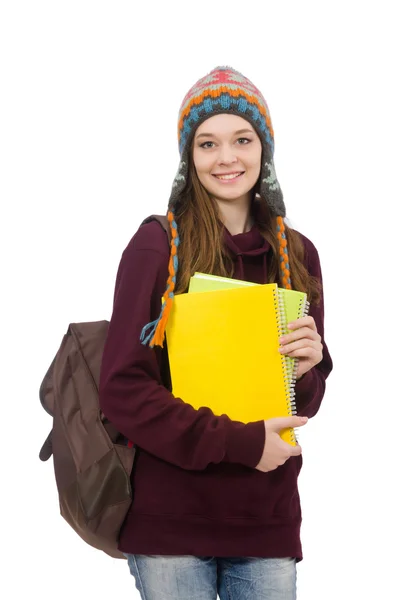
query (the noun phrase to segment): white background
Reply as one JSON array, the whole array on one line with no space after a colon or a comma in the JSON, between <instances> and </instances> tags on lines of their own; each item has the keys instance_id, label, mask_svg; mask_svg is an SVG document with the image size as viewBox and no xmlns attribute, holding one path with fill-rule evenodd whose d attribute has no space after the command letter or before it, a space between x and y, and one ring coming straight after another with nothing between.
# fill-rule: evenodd
<instances>
[{"instance_id":1,"label":"white background","mask_svg":"<svg viewBox=\"0 0 397 600\"><path fill-rule=\"evenodd\" d=\"M145 215L165 211L178 162L176 127L178 107L190 86L217 65L228 64L241 71L261 89L269 105L275 131L275 163L291 224L313 240L321 256L326 298L326 339L335 363L321 411L301 434L305 462L300 481L304 559L298 568L299 600L318 600L395 597L396 502L391 492L395 476L396 387L392 359L395 342L394 300L390 292L395 283L396 151L397 131L395 77L396 35L391 2L287 2L281 1L210 2L42 1L2 0L0 12L0 73L1 229L2 315L1 562L0 594L4 599L139 598L124 561L114 560L84 544L59 516L52 464L39 462L38 454L52 421L39 405L38 388L70 322L110 318L115 277L121 253Z\"/></svg>"}]
</instances>

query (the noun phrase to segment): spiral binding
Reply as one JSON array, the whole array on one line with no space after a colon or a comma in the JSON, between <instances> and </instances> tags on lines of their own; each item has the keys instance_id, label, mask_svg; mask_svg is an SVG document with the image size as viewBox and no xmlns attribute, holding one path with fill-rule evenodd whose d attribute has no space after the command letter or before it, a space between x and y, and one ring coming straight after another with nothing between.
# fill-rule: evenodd
<instances>
[{"instance_id":1,"label":"spiral binding","mask_svg":"<svg viewBox=\"0 0 397 600\"><path fill-rule=\"evenodd\" d=\"M291 364L290 394L291 400L291 405L294 409L294 416L296 413L296 406L295 395L296 397L295 387L296 383L298 366L299 362L299 358L290 358ZM307 316L310 308L310 304L306 296L300 300L299 313L299 317ZM295 441L298 442L298 432L295 428L294 433L295 437Z\"/></svg>"},{"instance_id":2,"label":"spiral binding","mask_svg":"<svg viewBox=\"0 0 397 600\"><path fill-rule=\"evenodd\" d=\"M296 406L294 398L295 397L294 386L292 383L292 376L291 367L284 355L281 355L282 365L283 377L287 401L288 410L289 414L294 415L296 414ZM274 292L275 296L275 302L278 307L278 317L277 324L279 337L280 336L287 334L285 305L283 296L281 291L276 288ZM294 444L298 440L294 429L290 429L290 435L291 443ZM278 303L276 299L276 293L278 298Z\"/></svg>"}]
</instances>

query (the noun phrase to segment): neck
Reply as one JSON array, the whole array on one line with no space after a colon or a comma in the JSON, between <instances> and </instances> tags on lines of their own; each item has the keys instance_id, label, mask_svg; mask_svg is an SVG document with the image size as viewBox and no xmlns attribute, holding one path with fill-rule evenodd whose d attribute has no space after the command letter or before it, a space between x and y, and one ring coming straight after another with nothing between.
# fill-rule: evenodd
<instances>
[{"instance_id":1,"label":"neck","mask_svg":"<svg viewBox=\"0 0 397 600\"><path fill-rule=\"evenodd\" d=\"M250 231L253 225L253 219L251 213L251 200L249 196L238 199L234 201L231 201L216 199L219 209L220 218L225 226L232 235L236 235Z\"/></svg>"}]
</instances>

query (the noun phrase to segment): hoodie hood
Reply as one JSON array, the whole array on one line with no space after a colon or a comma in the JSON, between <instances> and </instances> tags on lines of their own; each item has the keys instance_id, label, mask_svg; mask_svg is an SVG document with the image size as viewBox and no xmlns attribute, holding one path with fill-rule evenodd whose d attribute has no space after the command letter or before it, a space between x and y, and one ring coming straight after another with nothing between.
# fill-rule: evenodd
<instances>
[{"instance_id":1,"label":"hoodie hood","mask_svg":"<svg viewBox=\"0 0 397 600\"><path fill-rule=\"evenodd\" d=\"M257 283L265 283L267 279L267 258L268 254L271 249L269 242L263 238L256 225L254 224L250 231L241 234L233 235L225 228L224 237L224 241L229 251L235 265L233 278L237 279L251 281Z\"/></svg>"}]
</instances>

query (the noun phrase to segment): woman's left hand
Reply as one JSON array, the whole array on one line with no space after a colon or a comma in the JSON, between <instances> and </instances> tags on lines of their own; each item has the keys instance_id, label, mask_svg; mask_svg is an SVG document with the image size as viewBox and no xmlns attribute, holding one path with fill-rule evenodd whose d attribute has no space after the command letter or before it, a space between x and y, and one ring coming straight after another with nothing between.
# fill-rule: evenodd
<instances>
[{"instance_id":1,"label":"woman's left hand","mask_svg":"<svg viewBox=\"0 0 397 600\"><path fill-rule=\"evenodd\" d=\"M312 316L305 316L294 321L288 324L288 328L292 332L285 335L280 338L280 353L295 358L299 358L297 376L297 380L301 377L308 371L322 360L323 356L323 345L314 320Z\"/></svg>"}]
</instances>

